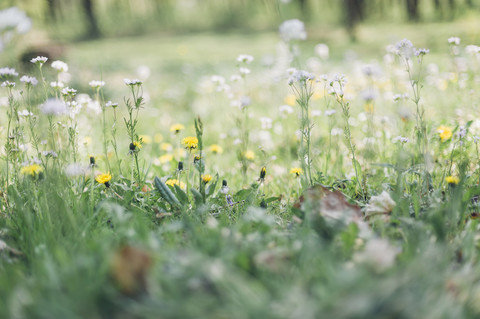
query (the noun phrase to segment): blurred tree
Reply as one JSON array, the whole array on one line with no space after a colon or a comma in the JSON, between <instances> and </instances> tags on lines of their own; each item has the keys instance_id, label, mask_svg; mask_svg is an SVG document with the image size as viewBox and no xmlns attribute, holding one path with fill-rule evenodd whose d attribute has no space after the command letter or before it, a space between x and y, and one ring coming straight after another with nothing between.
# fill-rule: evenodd
<instances>
[{"instance_id":1,"label":"blurred tree","mask_svg":"<svg viewBox=\"0 0 480 319\"><path fill-rule=\"evenodd\" d=\"M419 19L419 1L421 0L406 0L406 6L408 18L411 21L418 21Z\"/></svg>"},{"instance_id":2,"label":"blurred tree","mask_svg":"<svg viewBox=\"0 0 480 319\"><path fill-rule=\"evenodd\" d=\"M47 0L47 10L46 14L51 20L56 21L57 19L56 9L57 5L57 0Z\"/></svg>"},{"instance_id":3,"label":"blurred tree","mask_svg":"<svg viewBox=\"0 0 480 319\"><path fill-rule=\"evenodd\" d=\"M88 29L87 30L87 37L91 38L95 38L100 37L101 34L99 29L96 17L94 13L94 10L92 0L82 0L82 5L86 16Z\"/></svg>"},{"instance_id":4,"label":"blurred tree","mask_svg":"<svg viewBox=\"0 0 480 319\"><path fill-rule=\"evenodd\" d=\"M343 12L345 13L344 20L345 18L345 25L352 41L356 41L356 25L363 20L364 16L365 2L364 0L344 0L343 3L344 8Z\"/></svg>"}]
</instances>

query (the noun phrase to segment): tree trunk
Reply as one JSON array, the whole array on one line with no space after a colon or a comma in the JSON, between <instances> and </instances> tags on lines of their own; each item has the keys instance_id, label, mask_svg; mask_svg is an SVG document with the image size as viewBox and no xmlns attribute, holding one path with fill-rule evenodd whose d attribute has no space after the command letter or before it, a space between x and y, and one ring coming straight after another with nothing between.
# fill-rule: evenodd
<instances>
[{"instance_id":1,"label":"tree trunk","mask_svg":"<svg viewBox=\"0 0 480 319\"><path fill-rule=\"evenodd\" d=\"M419 0L406 0L406 7L409 21L418 21L419 19L419 9L418 11Z\"/></svg>"},{"instance_id":2,"label":"tree trunk","mask_svg":"<svg viewBox=\"0 0 480 319\"><path fill-rule=\"evenodd\" d=\"M98 25L94 12L93 4L92 0L82 0L82 4L86 17L87 27L88 25L87 33L87 37L90 38L98 38L100 35L100 31L98 27Z\"/></svg>"}]
</instances>

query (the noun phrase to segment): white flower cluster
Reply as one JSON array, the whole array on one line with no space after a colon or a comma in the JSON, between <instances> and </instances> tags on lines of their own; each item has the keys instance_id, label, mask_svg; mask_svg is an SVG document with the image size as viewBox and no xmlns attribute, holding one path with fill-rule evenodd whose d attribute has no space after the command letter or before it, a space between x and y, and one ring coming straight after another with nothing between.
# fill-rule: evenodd
<instances>
[{"instance_id":1,"label":"white flower cluster","mask_svg":"<svg viewBox=\"0 0 480 319\"><path fill-rule=\"evenodd\" d=\"M90 87L94 89L98 89L104 86L105 86L105 82L103 81L93 80L88 83Z\"/></svg>"},{"instance_id":2,"label":"white flower cluster","mask_svg":"<svg viewBox=\"0 0 480 319\"><path fill-rule=\"evenodd\" d=\"M310 81L315 79L315 76L311 73L307 71L303 70L295 70L290 76L288 80L288 84L291 85L292 85L295 83L305 84L305 82L310 80Z\"/></svg>"},{"instance_id":3,"label":"white flower cluster","mask_svg":"<svg viewBox=\"0 0 480 319\"><path fill-rule=\"evenodd\" d=\"M250 64L254 59L253 56L244 54L242 54L238 56L237 61L237 62L242 63Z\"/></svg>"},{"instance_id":4,"label":"white flower cluster","mask_svg":"<svg viewBox=\"0 0 480 319\"><path fill-rule=\"evenodd\" d=\"M452 37L448 38L448 43L452 45L459 45L461 40L460 39L459 37Z\"/></svg>"},{"instance_id":5,"label":"white flower cluster","mask_svg":"<svg viewBox=\"0 0 480 319\"><path fill-rule=\"evenodd\" d=\"M61 115L66 114L68 113L68 109L66 104L62 101L58 99L52 98L50 98L40 107L42 112L47 115Z\"/></svg>"},{"instance_id":6,"label":"white flower cluster","mask_svg":"<svg viewBox=\"0 0 480 319\"><path fill-rule=\"evenodd\" d=\"M26 85L30 85L35 86L38 84L38 80L34 77L29 76L25 75L20 78L20 81L26 84Z\"/></svg>"},{"instance_id":7,"label":"white flower cluster","mask_svg":"<svg viewBox=\"0 0 480 319\"><path fill-rule=\"evenodd\" d=\"M64 72L64 73L68 72L69 68L67 64L65 62L58 60L52 62L51 67L56 70L56 71L60 73L60 72Z\"/></svg>"},{"instance_id":8,"label":"white flower cluster","mask_svg":"<svg viewBox=\"0 0 480 319\"><path fill-rule=\"evenodd\" d=\"M126 78L125 77L124 82L127 86L137 86L137 85L139 86L143 84L143 82L141 80L137 79L130 79Z\"/></svg>"},{"instance_id":9,"label":"white flower cluster","mask_svg":"<svg viewBox=\"0 0 480 319\"><path fill-rule=\"evenodd\" d=\"M37 64L41 66L47 62L48 60L48 58L43 56L38 56L30 60L31 63Z\"/></svg>"},{"instance_id":10,"label":"white flower cluster","mask_svg":"<svg viewBox=\"0 0 480 319\"><path fill-rule=\"evenodd\" d=\"M291 19L293 20L289 20L285 21L280 25L279 30L281 38L287 43L293 40L305 40L307 36L305 29L304 23L301 21L297 19Z\"/></svg>"},{"instance_id":11,"label":"white flower cluster","mask_svg":"<svg viewBox=\"0 0 480 319\"><path fill-rule=\"evenodd\" d=\"M6 77L9 76L14 77L18 76L18 73L13 68L3 67L4 68L0 68L0 78Z\"/></svg>"}]
</instances>

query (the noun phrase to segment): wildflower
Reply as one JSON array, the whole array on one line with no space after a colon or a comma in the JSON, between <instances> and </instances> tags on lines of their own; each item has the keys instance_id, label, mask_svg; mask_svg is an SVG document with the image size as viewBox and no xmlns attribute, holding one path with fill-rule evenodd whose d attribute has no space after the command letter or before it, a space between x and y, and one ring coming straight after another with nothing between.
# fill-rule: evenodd
<instances>
[{"instance_id":1,"label":"wildflower","mask_svg":"<svg viewBox=\"0 0 480 319\"><path fill-rule=\"evenodd\" d=\"M255 157L255 155L253 151L249 150L248 150L243 154L245 158L245 159L249 160L253 160Z\"/></svg>"},{"instance_id":2,"label":"wildflower","mask_svg":"<svg viewBox=\"0 0 480 319\"><path fill-rule=\"evenodd\" d=\"M85 169L83 166L77 163L71 163L73 164L69 164L64 170L66 175L70 177L74 177L84 175L86 170Z\"/></svg>"},{"instance_id":3,"label":"wildflower","mask_svg":"<svg viewBox=\"0 0 480 319\"><path fill-rule=\"evenodd\" d=\"M154 135L154 142L157 143L161 143L163 139L163 135L159 133L158 133Z\"/></svg>"},{"instance_id":4,"label":"wildflower","mask_svg":"<svg viewBox=\"0 0 480 319\"><path fill-rule=\"evenodd\" d=\"M303 169L301 168L296 167L298 168L291 168L290 173L291 174L296 176L297 177L298 177L303 174Z\"/></svg>"},{"instance_id":5,"label":"wildflower","mask_svg":"<svg viewBox=\"0 0 480 319\"><path fill-rule=\"evenodd\" d=\"M130 79L126 78L125 77L124 82L127 86L140 86L143 82L141 80L137 79Z\"/></svg>"},{"instance_id":6,"label":"wildflower","mask_svg":"<svg viewBox=\"0 0 480 319\"><path fill-rule=\"evenodd\" d=\"M305 40L307 36L305 29L304 23L301 21L297 19L291 19L293 20L288 20L283 22L280 26L279 29L280 35L283 41L288 43L289 42L293 40Z\"/></svg>"},{"instance_id":7,"label":"wildflower","mask_svg":"<svg viewBox=\"0 0 480 319\"><path fill-rule=\"evenodd\" d=\"M170 179L166 181L165 184L171 187L175 187L173 186L176 185L180 187L181 188L185 188L185 184L182 182L176 179Z\"/></svg>"},{"instance_id":8,"label":"wildflower","mask_svg":"<svg viewBox=\"0 0 480 319\"><path fill-rule=\"evenodd\" d=\"M93 80L88 83L91 88L95 90L97 90L103 87L104 85L105 87L105 82L103 81Z\"/></svg>"},{"instance_id":9,"label":"wildflower","mask_svg":"<svg viewBox=\"0 0 480 319\"><path fill-rule=\"evenodd\" d=\"M17 83L9 81L5 81L0 85L3 87L11 88L15 87L15 84Z\"/></svg>"},{"instance_id":10,"label":"wildflower","mask_svg":"<svg viewBox=\"0 0 480 319\"><path fill-rule=\"evenodd\" d=\"M260 172L259 181L263 182L265 178L266 174L266 167L264 167L266 166L262 167Z\"/></svg>"},{"instance_id":11,"label":"wildflower","mask_svg":"<svg viewBox=\"0 0 480 319\"><path fill-rule=\"evenodd\" d=\"M187 137L182 140L182 144L184 145L185 149L192 150L197 148L198 144L198 139L195 137L190 136L188 137Z\"/></svg>"},{"instance_id":12,"label":"wildflower","mask_svg":"<svg viewBox=\"0 0 480 319\"><path fill-rule=\"evenodd\" d=\"M196 164L201 160L201 156L197 155L194 156L194 162L193 160L194 164Z\"/></svg>"},{"instance_id":13,"label":"wildflower","mask_svg":"<svg viewBox=\"0 0 480 319\"><path fill-rule=\"evenodd\" d=\"M227 181L225 180L222 181L222 186L220 192L223 194L227 194L229 192L229 188L227 184Z\"/></svg>"},{"instance_id":14,"label":"wildflower","mask_svg":"<svg viewBox=\"0 0 480 319\"><path fill-rule=\"evenodd\" d=\"M105 105L106 107L110 107L114 108L118 107L118 103L115 103L111 101L108 101Z\"/></svg>"},{"instance_id":15,"label":"wildflower","mask_svg":"<svg viewBox=\"0 0 480 319\"><path fill-rule=\"evenodd\" d=\"M328 117L334 115L336 112L336 110L332 109L327 109L324 114Z\"/></svg>"},{"instance_id":16,"label":"wildflower","mask_svg":"<svg viewBox=\"0 0 480 319\"><path fill-rule=\"evenodd\" d=\"M413 45L411 41L407 39L404 39L400 41L395 45L396 53L406 59L409 59L412 55L414 53L414 49Z\"/></svg>"},{"instance_id":17,"label":"wildflower","mask_svg":"<svg viewBox=\"0 0 480 319\"><path fill-rule=\"evenodd\" d=\"M212 180L212 176L210 174L206 174L202 176L202 179L203 183L207 184L209 182Z\"/></svg>"},{"instance_id":18,"label":"wildflower","mask_svg":"<svg viewBox=\"0 0 480 319\"><path fill-rule=\"evenodd\" d=\"M142 144L151 144L152 142L152 138L148 135L140 135L139 138L142 142Z\"/></svg>"},{"instance_id":19,"label":"wildflower","mask_svg":"<svg viewBox=\"0 0 480 319\"><path fill-rule=\"evenodd\" d=\"M90 156L89 159L90 167L92 167L96 166L95 158L94 156Z\"/></svg>"},{"instance_id":20,"label":"wildflower","mask_svg":"<svg viewBox=\"0 0 480 319\"><path fill-rule=\"evenodd\" d=\"M448 43L454 45L459 45L460 43L460 38L458 37L452 37L448 38Z\"/></svg>"},{"instance_id":21,"label":"wildflower","mask_svg":"<svg viewBox=\"0 0 480 319\"><path fill-rule=\"evenodd\" d=\"M297 70L289 77L288 82L289 85L292 85L297 82L302 85L304 85L307 81L311 81L315 79L315 76L311 73L307 71L303 70Z\"/></svg>"},{"instance_id":22,"label":"wildflower","mask_svg":"<svg viewBox=\"0 0 480 319\"><path fill-rule=\"evenodd\" d=\"M314 49L315 52L321 59L326 60L329 58L329 49L328 45L321 43L319 44L317 44Z\"/></svg>"},{"instance_id":23,"label":"wildflower","mask_svg":"<svg viewBox=\"0 0 480 319\"><path fill-rule=\"evenodd\" d=\"M24 109L26 110L19 111L17 112L19 116L27 117L29 116L33 116L33 113L28 111L29 110Z\"/></svg>"},{"instance_id":24,"label":"wildflower","mask_svg":"<svg viewBox=\"0 0 480 319\"><path fill-rule=\"evenodd\" d=\"M437 131L442 142L451 138L452 136L452 132L451 128L443 125L442 125L437 128Z\"/></svg>"},{"instance_id":25,"label":"wildflower","mask_svg":"<svg viewBox=\"0 0 480 319\"><path fill-rule=\"evenodd\" d=\"M254 59L253 56L244 54L242 54L237 57L237 62L242 63L250 64Z\"/></svg>"},{"instance_id":26,"label":"wildflower","mask_svg":"<svg viewBox=\"0 0 480 319\"><path fill-rule=\"evenodd\" d=\"M142 148L142 144L139 142L137 141L133 141L135 142L130 143L129 148L130 152L132 153L137 151L141 149Z\"/></svg>"},{"instance_id":27,"label":"wildflower","mask_svg":"<svg viewBox=\"0 0 480 319\"><path fill-rule=\"evenodd\" d=\"M261 117L260 120L262 129L264 130L267 129L271 129L272 127L273 120L271 118L267 117Z\"/></svg>"},{"instance_id":28,"label":"wildflower","mask_svg":"<svg viewBox=\"0 0 480 319\"><path fill-rule=\"evenodd\" d=\"M394 142L400 142L398 143L404 144L409 142L409 138L401 136L398 136L394 138L393 141Z\"/></svg>"},{"instance_id":29,"label":"wildflower","mask_svg":"<svg viewBox=\"0 0 480 319\"><path fill-rule=\"evenodd\" d=\"M54 82L50 82L50 86L53 88L58 89L60 89L64 87L64 83L60 81L52 81Z\"/></svg>"},{"instance_id":30,"label":"wildflower","mask_svg":"<svg viewBox=\"0 0 480 319\"><path fill-rule=\"evenodd\" d=\"M166 151L171 151L173 150L173 146L169 143L162 143L160 146L161 150Z\"/></svg>"},{"instance_id":31,"label":"wildflower","mask_svg":"<svg viewBox=\"0 0 480 319\"><path fill-rule=\"evenodd\" d=\"M165 154L161 156L158 159L161 164L165 164L173 160L173 155L171 154Z\"/></svg>"},{"instance_id":32,"label":"wildflower","mask_svg":"<svg viewBox=\"0 0 480 319\"><path fill-rule=\"evenodd\" d=\"M235 203L233 201L232 197L230 195L226 195L226 199L227 203L229 206L233 206Z\"/></svg>"},{"instance_id":33,"label":"wildflower","mask_svg":"<svg viewBox=\"0 0 480 319\"><path fill-rule=\"evenodd\" d=\"M180 133L179 132L185 128L184 125L180 124L175 124L170 127L170 132L172 132L176 134Z\"/></svg>"},{"instance_id":34,"label":"wildflower","mask_svg":"<svg viewBox=\"0 0 480 319\"><path fill-rule=\"evenodd\" d=\"M48 58L43 56L38 56L36 57L31 59L30 61L31 63L39 65L40 67L48 61Z\"/></svg>"},{"instance_id":35,"label":"wildflower","mask_svg":"<svg viewBox=\"0 0 480 319\"><path fill-rule=\"evenodd\" d=\"M46 157L48 157L57 158L58 156L58 155L55 151L49 150L51 151L42 151L42 155Z\"/></svg>"},{"instance_id":36,"label":"wildflower","mask_svg":"<svg viewBox=\"0 0 480 319\"><path fill-rule=\"evenodd\" d=\"M181 161L178 162L177 171L181 172L181 170L182 172L184 168L183 166L183 162Z\"/></svg>"},{"instance_id":37,"label":"wildflower","mask_svg":"<svg viewBox=\"0 0 480 319\"><path fill-rule=\"evenodd\" d=\"M68 66L65 62L58 60L52 62L51 67L56 70L60 73L61 72L68 72Z\"/></svg>"},{"instance_id":38,"label":"wildflower","mask_svg":"<svg viewBox=\"0 0 480 319\"><path fill-rule=\"evenodd\" d=\"M24 75L20 79L20 81L24 83L28 86L29 85L36 86L38 84L38 80L34 77L32 77Z\"/></svg>"},{"instance_id":39,"label":"wildflower","mask_svg":"<svg viewBox=\"0 0 480 319\"><path fill-rule=\"evenodd\" d=\"M111 174L109 173L103 173L96 176L95 179L99 184L105 184L105 185L107 188L110 187L110 183L109 183L112 178Z\"/></svg>"},{"instance_id":40,"label":"wildflower","mask_svg":"<svg viewBox=\"0 0 480 319\"><path fill-rule=\"evenodd\" d=\"M219 154L223 153L223 148L220 146L216 144L212 144L209 148L210 151L215 154Z\"/></svg>"},{"instance_id":41,"label":"wildflower","mask_svg":"<svg viewBox=\"0 0 480 319\"><path fill-rule=\"evenodd\" d=\"M70 97L74 98L77 93L77 90L69 87L68 87L61 89L61 94L65 97Z\"/></svg>"},{"instance_id":42,"label":"wildflower","mask_svg":"<svg viewBox=\"0 0 480 319\"><path fill-rule=\"evenodd\" d=\"M251 70L245 67L241 67L240 69L239 67L239 72L241 76L245 76L251 73Z\"/></svg>"},{"instance_id":43,"label":"wildflower","mask_svg":"<svg viewBox=\"0 0 480 319\"><path fill-rule=\"evenodd\" d=\"M459 177L455 176L447 176L445 179L446 182L450 185L457 185L460 181Z\"/></svg>"},{"instance_id":44,"label":"wildflower","mask_svg":"<svg viewBox=\"0 0 480 319\"><path fill-rule=\"evenodd\" d=\"M429 49L421 48L423 49L416 49L414 54L416 55L414 56L423 56L429 53Z\"/></svg>"},{"instance_id":45,"label":"wildflower","mask_svg":"<svg viewBox=\"0 0 480 319\"><path fill-rule=\"evenodd\" d=\"M18 73L13 68L3 67L4 68L0 68L0 78L14 77L18 76Z\"/></svg>"},{"instance_id":46,"label":"wildflower","mask_svg":"<svg viewBox=\"0 0 480 319\"><path fill-rule=\"evenodd\" d=\"M37 164L34 164L30 165L21 167L20 174L25 175L29 175L33 177L38 176L43 172L43 167Z\"/></svg>"},{"instance_id":47,"label":"wildflower","mask_svg":"<svg viewBox=\"0 0 480 319\"><path fill-rule=\"evenodd\" d=\"M66 114L68 113L68 109L66 104L62 101L58 99L52 98L50 98L40 107L42 112L47 115L59 115Z\"/></svg>"}]
</instances>

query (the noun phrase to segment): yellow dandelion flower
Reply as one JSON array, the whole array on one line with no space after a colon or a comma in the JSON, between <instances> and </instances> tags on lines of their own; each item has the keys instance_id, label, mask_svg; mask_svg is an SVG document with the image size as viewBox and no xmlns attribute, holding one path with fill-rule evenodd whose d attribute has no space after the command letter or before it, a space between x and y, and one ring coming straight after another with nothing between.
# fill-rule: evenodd
<instances>
[{"instance_id":1,"label":"yellow dandelion flower","mask_svg":"<svg viewBox=\"0 0 480 319\"><path fill-rule=\"evenodd\" d=\"M176 134L177 134L186 127L183 126L185 125L179 124L175 124L170 127L170 131Z\"/></svg>"},{"instance_id":2,"label":"yellow dandelion flower","mask_svg":"<svg viewBox=\"0 0 480 319\"><path fill-rule=\"evenodd\" d=\"M90 145L92 142L92 138L89 136L85 136L83 139L83 144L86 145Z\"/></svg>"},{"instance_id":3,"label":"yellow dandelion flower","mask_svg":"<svg viewBox=\"0 0 480 319\"><path fill-rule=\"evenodd\" d=\"M154 135L154 142L158 144L162 142L163 140L163 135L159 133L158 133Z\"/></svg>"},{"instance_id":4,"label":"yellow dandelion flower","mask_svg":"<svg viewBox=\"0 0 480 319\"><path fill-rule=\"evenodd\" d=\"M369 102L365 103L365 112L369 113L373 113L374 109L374 106L372 102Z\"/></svg>"},{"instance_id":5,"label":"yellow dandelion flower","mask_svg":"<svg viewBox=\"0 0 480 319\"><path fill-rule=\"evenodd\" d=\"M284 103L290 106L294 106L296 102L296 98L295 95L291 94L289 95L287 95L284 99Z\"/></svg>"},{"instance_id":6,"label":"yellow dandelion flower","mask_svg":"<svg viewBox=\"0 0 480 319\"><path fill-rule=\"evenodd\" d=\"M452 129L449 127L442 125L437 128L437 131L442 142L451 138L452 136Z\"/></svg>"},{"instance_id":7,"label":"yellow dandelion flower","mask_svg":"<svg viewBox=\"0 0 480 319\"><path fill-rule=\"evenodd\" d=\"M177 179L170 179L166 181L165 184L169 186L174 187L174 185L176 185L183 189L185 188L185 184Z\"/></svg>"},{"instance_id":8,"label":"yellow dandelion flower","mask_svg":"<svg viewBox=\"0 0 480 319\"><path fill-rule=\"evenodd\" d=\"M301 168L297 168L297 167L295 168L291 168L290 173L291 174L296 175L294 176L298 177L303 174L303 169Z\"/></svg>"},{"instance_id":9,"label":"yellow dandelion flower","mask_svg":"<svg viewBox=\"0 0 480 319\"><path fill-rule=\"evenodd\" d=\"M159 157L159 161L161 164L165 164L171 162L173 159L173 155L171 154L167 154L163 155Z\"/></svg>"},{"instance_id":10,"label":"yellow dandelion flower","mask_svg":"<svg viewBox=\"0 0 480 319\"><path fill-rule=\"evenodd\" d=\"M254 160L255 156L254 152L250 150L247 150L243 155L246 159L250 160Z\"/></svg>"},{"instance_id":11,"label":"yellow dandelion flower","mask_svg":"<svg viewBox=\"0 0 480 319\"><path fill-rule=\"evenodd\" d=\"M223 148L220 146L216 144L212 144L209 148L210 151L215 154L219 154L223 153Z\"/></svg>"},{"instance_id":12,"label":"yellow dandelion flower","mask_svg":"<svg viewBox=\"0 0 480 319\"><path fill-rule=\"evenodd\" d=\"M166 151L171 151L173 150L173 146L169 143L162 143L160 146L161 150Z\"/></svg>"},{"instance_id":13,"label":"yellow dandelion flower","mask_svg":"<svg viewBox=\"0 0 480 319\"><path fill-rule=\"evenodd\" d=\"M198 145L198 140L196 137L190 136L189 137L185 137L182 141L182 143L186 149L191 150L196 149Z\"/></svg>"},{"instance_id":14,"label":"yellow dandelion flower","mask_svg":"<svg viewBox=\"0 0 480 319\"><path fill-rule=\"evenodd\" d=\"M176 148L174 151L174 157L177 158L182 158L186 157L186 153L187 153L185 149L181 148Z\"/></svg>"},{"instance_id":15,"label":"yellow dandelion flower","mask_svg":"<svg viewBox=\"0 0 480 319\"><path fill-rule=\"evenodd\" d=\"M31 165L25 166L21 168L20 172L22 175L26 175L35 176L43 172L43 167L37 164L33 164Z\"/></svg>"},{"instance_id":16,"label":"yellow dandelion flower","mask_svg":"<svg viewBox=\"0 0 480 319\"><path fill-rule=\"evenodd\" d=\"M447 176L445 179L446 182L451 185L455 185L459 183L460 181L459 177L455 176Z\"/></svg>"},{"instance_id":17,"label":"yellow dandelion flower","mask_svg":"<svg viewBox=\"0 0 480 319\"><path fill-rule=\"evenodd\" d=\"M206 184L212 180L212 176L210 174L206 174L202 176L202 181Z\"/></svg>"},{"instance_id":18,"label":"yellow dandelion flower","mask_svg":"<svg viewBox=\"0 0 480 319\"><path fill-rule=\"evenodd\" d=\"M99 184L105 184L106 187L109 187L109 183L112 178L111 174L109 173L103 173L96 176L95 179Z\"/></svg>"},{"instance_id":19,"label":"yellow dandelion flower","mask_svg":"<svg viewBox=\"0 0 480 319\"><path fill-rule=\"evenodd\" d=\"M143 144L150 144L152 143L152 139L151 136L147 135L139 135L139 139L141 140Z\"/></svg>"}]
</instances>

